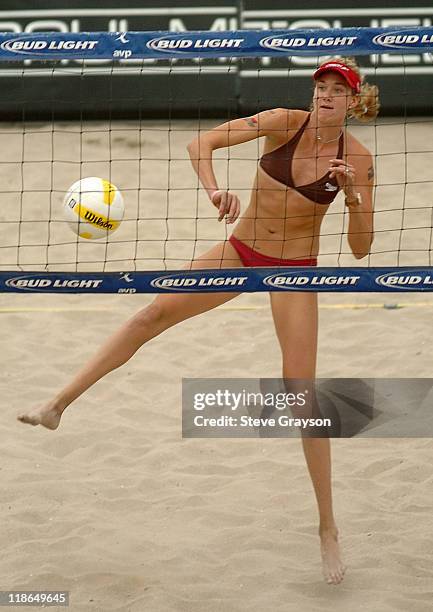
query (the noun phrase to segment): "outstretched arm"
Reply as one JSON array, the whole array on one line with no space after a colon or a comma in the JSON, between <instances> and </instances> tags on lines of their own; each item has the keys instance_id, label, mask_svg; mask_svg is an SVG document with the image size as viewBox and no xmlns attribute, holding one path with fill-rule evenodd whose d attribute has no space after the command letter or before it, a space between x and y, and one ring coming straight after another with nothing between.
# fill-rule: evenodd
<instances>
[{"instance_id":1,"label":"outstretched arm","mask_svg":"<svg viewBox=\"0 0 433 612\"><path fill-rule=\"evenodd\" d=\"M210 200L219 210L219 222L226 216L227 223L233 223L240 214L240 204L238 196L227 191L220 190L213 170L212 159L213 151L220 148L227 147L253 140L263 136L275 137L279 133L288 129L289 117L292 113L285 109L275 109L261 112L253 116L234 120L225 123L199 135L188 146L188 150L192 164L202 185L207 192Z\"/></svg>"}]
</instances>

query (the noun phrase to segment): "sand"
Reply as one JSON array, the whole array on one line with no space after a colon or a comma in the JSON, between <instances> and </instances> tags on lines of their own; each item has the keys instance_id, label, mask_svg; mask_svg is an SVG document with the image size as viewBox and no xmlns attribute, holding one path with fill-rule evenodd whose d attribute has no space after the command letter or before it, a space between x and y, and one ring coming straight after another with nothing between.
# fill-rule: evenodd
<instances>
[{"instance_id":1,"label":"sand","mask_svg":"<svg viewBox=\"0 0 433 612\"><path fill-rule=\"evenodd\" d=\"M433 598L432 439L349 439L332 441L334 500L344 558L349 567L344 583L334 588L322 581L317 534L317 511L299 440L187 440L181 438L181 377L271 377L280 375L280 359L266 294L244 295L231 303L171 329L145 346L134 359L90 390L65 415L61 428L54 433L16 423L15 413L46 400L63 384L112 330L151 300L150 296L16 295L0 295L2 326L1 513L2 589L69 590L71 611L241 612L299 612L365 610L369 612L430 611ZM433 301L429 294L321 295L318 371L319 377L431 377L430 331ZM138 268L161 268L161 241L145 240L166 231L158 217L196 214L195 179L185 160L171 163L172 188L167 201L167 161L153 162L150 157L167 160L165 131L142 132L142 145L129 124L116 124L112 156L137 160L139 148L150 161L141 163L144 192L137 193L138 161L112 163L112 180L126 192L128 218L141 217ZM71 161L56 164L48 179L44 163L23 164L27 190L54 188L22 213L42 217L51 208L50 240L53 246L46 250L48 222L21 224L22 240L40 243L19 250L19 263L27 269L43 265L75 268L74 237L61 221L61 193L78 176L74 174L75 136L60 133L55 155ZM388 119L381 128L361 128L364 141L383 155L378 164L377 221L401 228L403 185L398 185L404 130L397 119ZM370 264L427 263L429 228L379 233ZM419 152L407 157L412 181L431 180L430 123L418 121L406 133L412 151L423 151L421 166ZM433 183L414 183L406 191L407 225L424 226ZM104 269L118 269L131 259L138 229L131 220L120 227ZM174 241L191 237L191 220L176 220L170 230L168 267L180 267L194 244ZM323 242L322 264L338 260L342 205L339 201L327 227L337 235ZM16 224L0 224L3 243L12 245L1 251L2 270L18 262ZM79 253L79 269L103 269L100 245L84 244ZM199 249L219 239L225 230L209 218L198 224ZM28 140L28 155L38 159L51 154L42 124ZM182 146L191 134L191 122L175 124L173 156L186 156ZM89 156L106 156L103 132L84 136ZM17 126L9 126L0 136L8 141L9 157L20 156ZM246 178L255 164L256 150L249 145L232 165L243 164ZM3 163L1 181L16 189L21 177ZM83 175L104 173L108 162L98 161L83 167ZM2 194L2 219L17 213L9 196ZM200 194L199 215L211 217ZM381 304L407 304L399 309L381 308ZM224 176L226 161L217 162L219 175ZM403 252L403 246L419 248L419 252ZM400 262L394 248L400 239ZM413 209L422 206L419 222ZM346 254L339 261L354 263Z\"/></svg>"}]
</instances>

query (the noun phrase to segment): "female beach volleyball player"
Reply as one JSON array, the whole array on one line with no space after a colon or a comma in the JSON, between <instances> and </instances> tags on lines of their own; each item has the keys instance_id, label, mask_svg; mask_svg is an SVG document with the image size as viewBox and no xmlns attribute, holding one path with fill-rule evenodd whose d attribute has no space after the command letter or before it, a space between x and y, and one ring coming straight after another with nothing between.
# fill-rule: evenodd
<instances>
[{"instance_id":1,"label":"female beach volleyball player","mask_svg":"<svg viewBox=\"0 0 433 612\"><path fill-rule=\"evenodd\" d=\"M232 224L240 215L240 202L235 194L218 188L212 165L212 154L214 150L265 136L264 151L259 163L249 204L229 240L219 243L190 264L192 268L224 268L248 266L315 266L318 252L320 227L325 214L339 190L343 189L349 216L348 240L355 258L362 258L369 253L373 235L372 201L373 167L371 153L345 128L347 116L366 121L376 117L378 111L377 88L362 82L359 70L353 60L333 60L322 64L314 74L315 88L310 112L280 108L261 112L254 116L231 121L200 135L188 147L192 163L212 203L218 210L218 218ZM168 328L186 319L209 310L235 297L235 293L207 293L203 294L162 294L123 325L99 350L70 383L48 404L18 417L22 422L56 429L65 408L99 379L131 358L142 345ZM275 292L270 294L271 306L277 336L281 347L283 378L315 379L318 329L317 294L309 292ZM320 520L319 531L325 581L335 584L340 583L346 570L340 558L336 526L332 507L330 445L328 438L302 438L305 456L317 499Z\"/></svg>"}]
</instances>

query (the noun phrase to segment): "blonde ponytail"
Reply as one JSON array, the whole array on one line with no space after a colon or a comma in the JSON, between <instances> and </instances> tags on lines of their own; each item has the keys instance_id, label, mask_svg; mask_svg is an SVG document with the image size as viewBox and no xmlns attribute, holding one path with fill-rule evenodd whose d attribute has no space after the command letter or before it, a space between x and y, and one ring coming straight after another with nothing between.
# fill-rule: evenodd
<instances>
[{"instance_id":1,"label":"blonde ponytail","mask_svg":"<svg viewBox=\"0 0 433 612\"><path fill-rule=\"evenodd\" d=\"M361 122L368 122L375 119L378 114L380 106L378 95L378 87L367 83L362 83L360 93L356 95L358 101L355 107L349 110L348 115L350 118L354 118Z\"/></svg>"}]
</instances>

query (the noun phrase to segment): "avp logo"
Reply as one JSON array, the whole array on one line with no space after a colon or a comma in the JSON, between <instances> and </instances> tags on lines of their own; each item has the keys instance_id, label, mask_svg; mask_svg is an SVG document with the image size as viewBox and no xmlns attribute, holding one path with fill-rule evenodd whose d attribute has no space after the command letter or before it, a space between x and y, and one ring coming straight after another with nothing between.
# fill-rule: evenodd
<instances>
[{"instance_id":1,"label":"avp logo","mask_svg":"<svg viewBox=\"0 0 433 612\"><path fill-rule=\"evenodd\" d=\"M380 275L375 279L375 283L383 287L404 290L409 290L432 289L433 283L433 277L424 271L417 270L413 270L410 272L400 272L396 271Z\"/></svg>"},{"instance_id":2,"label":"avp logo","mask_svg":"<svg viewBox=\"0 0 433 612\"><path fill-rule=\"evenodd\" d=\"M24 35L3 41L0 45L1 49L15 54L30 55L56 55L59 51L66 52L80 52L84 50L93 50L98 44L98 40L56 39L46 35L30 36Z\"/></svg>"},{"instance_id":3,"label":"avp logo","mask_svg":"<svg viewBox=\"0 0 433 612\"><path fill-rule=\"evenodd\" d=\"M121 273L120 276L120 280L123 280L129 283L130 282L134 282L134 279L129 276L130 273L128 272L124 273Z\"/></svg>"},{"instance_id":4,"label":"avp logo","mask_svg":"<svg viewBox=\"0 0 433 612\"><path fill-rule=\"evenodd\" d=\"M129 59L132 55L132 51L129 49L120 48L122 49L117 49L113 51L113 58L116 59ZM115 39L115 41L118 41L125 45L126 43L126 45L130 42L130 38L126 38L127 34L126 32L121 32Z\"/></svg>"},{"instance_id":5,"label":"avp logo","mask_svg":"<svg viewBox=\"0 0 433 612\"><path fill-rule=\"evenodd\" d=\"M120 35L114 40L122 42L124 44L125 44L129 43L129 39L126 38L127 34L126 32L122 32L118 34Z\"/></svg>"},{"instance_id":6,"label":"avp logo","mask_svg":"<svg viewBox=\"0 0 433 612\"><path fill-rule=\"evenodd\" d=\"M202 291L208 288L222 287L226 289L232 287L242 287L249 278L246 276L205 276L189 277L183 273L178 275L165 275L151 280L150 285L155 288L179 292L186 291Z\"/></svg>"}]
</instances>

